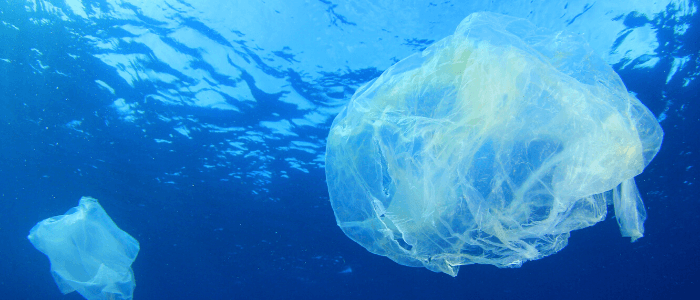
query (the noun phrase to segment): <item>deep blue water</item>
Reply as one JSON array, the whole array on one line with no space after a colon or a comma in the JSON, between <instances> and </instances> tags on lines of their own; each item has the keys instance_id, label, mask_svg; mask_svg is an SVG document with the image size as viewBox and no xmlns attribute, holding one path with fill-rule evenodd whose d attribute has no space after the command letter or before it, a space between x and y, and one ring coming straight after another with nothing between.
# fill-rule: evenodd
<instances>
[{"instance_id":1,"label":"deep blue water","mask_svg":"<svg viewBox=\"0 0 700 300\"><path fill-rule=\"evenodd\" d=\"M33 224L76 206L81 196L96 197L115 222L139 241L141 249L133 267L136 278L135 299L612 299L691 299L700 287L700 204L697 196L700 191L700 114L698 78L700 74L700 20L697 1L641 1L633 5L580 1L469 1L469 5L458 1L167 1L43 1L1 0L0 9L0 235L0 299L83 299L76 293L61 295L50 274L48 258L33 248L26 237ZM662 150L636 180L648 211L645 236L633 244L621 236L611 212L604 222L572 233L568 246L558 253L511 270L479 265L463 266L456 278L424 269L405 267L369 252L346 237L337 226L328 199L324 171L325 138L333 118L357 88L399 60L452 33L457 24L472 11L487 10L526 18L538 25L580 33L620 75L627 86L658 118L665 133Z\"/></svg>"}]
</instances>

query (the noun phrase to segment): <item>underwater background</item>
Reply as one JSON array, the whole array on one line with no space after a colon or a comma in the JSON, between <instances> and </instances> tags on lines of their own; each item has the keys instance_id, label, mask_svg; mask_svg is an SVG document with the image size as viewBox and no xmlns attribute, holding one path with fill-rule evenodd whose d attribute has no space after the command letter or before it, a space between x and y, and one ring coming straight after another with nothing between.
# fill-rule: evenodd
<instances>
[{"instance_id":1,"label":"underwater background","mask_svg":"<svg viewBox=\"0 0 700 300\"><path fill-rule=\"evenodd\" d=\"M95 197L118 225L139 241L141 249L132 267L136 278L135 299L685 299L697 297L700 280L700 114L698 77L700 73L700 20L697 1L532 1L256 0L46 1L0 0L0 263L0 299L83 299L77 292L62 296L49 271L49 260L26 240L30 228L43 219L65 213L83 196ZM625 84L657 117L665 133L661 151L636 181L648 212L644 237L633 243L622 237L612 212L598 225L572 232L568 247L555 254L511 270L481 265L463 266L456 278L419 268L406 267L369 252L345 236L336 224L328 197L324 172L325 141L332 120L357 89L396 62L453 33L460 21L475 11L490 11L528 19L538 26L578 33L619 73Z\"/></svg>"}]
</instances>

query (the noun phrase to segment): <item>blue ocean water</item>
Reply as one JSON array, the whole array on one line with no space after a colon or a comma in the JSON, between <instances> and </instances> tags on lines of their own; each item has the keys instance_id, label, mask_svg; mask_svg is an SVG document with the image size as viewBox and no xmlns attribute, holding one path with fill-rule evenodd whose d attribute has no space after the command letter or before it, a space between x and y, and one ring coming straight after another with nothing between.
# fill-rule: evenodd
<instances>
[{"instance_id":1,"label":"blue ocean water","mask_svg":"<svg viewBox=\"0 0 700 300\"><path fill-rule=\"evenodd\" d=\"M83 299L76 293L61 295L50 274L48 259L25 238L34 224L76 206L81 196L94 196L119 226L140 241L141 249L133 267L136 280L135 299L590 299L691 299L699 287L700 211L699 195L700 110L699 106L700 38L697 1L471 1L311 0L307 1L81 0L30 1L2 0L0 4L0 237L0 294L3 299ZM326 188L324 172L325 140L332 120L357 89L397 61L449 35L464 17L475 11L490 11L525 18L540 26L579 33L619 73L625 84L657 117L666 134L660 153L636 180L647 209L646 235L633 244L621 236L612 212L604 222L572 233L568 246L556 254L512 270L480 265L463 266L456 279L421 268L405 267L369 252L346 237L336 224Z\"/></svg>"}]
</instances>

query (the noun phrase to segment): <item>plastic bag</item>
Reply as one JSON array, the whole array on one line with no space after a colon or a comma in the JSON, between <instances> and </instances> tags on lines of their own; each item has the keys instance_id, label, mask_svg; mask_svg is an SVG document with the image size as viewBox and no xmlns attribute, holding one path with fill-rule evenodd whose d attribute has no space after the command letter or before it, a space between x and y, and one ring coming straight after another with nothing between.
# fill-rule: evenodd
<instances>
[{"instance_id":1,"label":"plastic bag","mask_svg":"<svg viewBox=\"0 0 700 300\"><path fill-rule=\"evenodd\" d=\"M618 75L577 36L564 32L553 32L539 28L525 20L489 13L475 13L463 20L454 34L399 62L357 91L347 106L334 120L328 138L326 160L326 174L331 202L338 224L347 235L373 253L386 256L403 265L419 266L456 276L460 265L489 264L501 267L519 267L523 262L551 255L566 246L570 231L590 226L604 219L608 204L614 204L623 235L636 239L643 235L644 208L632 178L642 172L659 150L664 133L650 111L627 91Z\"/></svg>"},{"instance_id":2,"label":"plastic bag","mask_svg":"<svg viewBox=\"0 0 700 300\"><path fill-rule=\"evenodd\" d=\"M70 209L65 215L57 216L41 221L32 228L28 237L36 249L47 255L51 263L51 272L61 292L65 294L76 291L89 300L123 300L132 299L133 292L135 287L135 281L131 265L135 259L140 248L138 242L127 233L118 228L95 199L88 197L82 197L78 206Z\"/></svg>"}]
</instances>

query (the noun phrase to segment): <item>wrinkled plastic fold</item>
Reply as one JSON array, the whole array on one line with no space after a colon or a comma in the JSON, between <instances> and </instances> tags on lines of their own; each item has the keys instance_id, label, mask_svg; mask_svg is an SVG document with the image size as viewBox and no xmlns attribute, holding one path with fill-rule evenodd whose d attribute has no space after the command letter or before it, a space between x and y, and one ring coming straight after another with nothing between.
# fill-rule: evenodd
<instances>
[{"instance_id":1,"label":"wrinkled plastic fold","mask_svg":"<svg viewBox=\"0 0 700 300\"><path fill-rule=\"evenodd\" d=\"M663 133L656 119L644 105L627 91L618 75L576 35L539 28L525 20L489 13L475 13L463 20L454 34L399 62L359 89L333 123L328 138L326 160L326 174L331 203L339 226L348 236L373 253L386 256L403 265L419 266L456 276L460 265L489 264L501 267L519 267L523 262L551 255L566 246L571 231L590 226L604 219L608 203L613 203L622 234L635 240L643 235L644 207L634 181L660 149Z\"/></svg>"}]
</instances>

